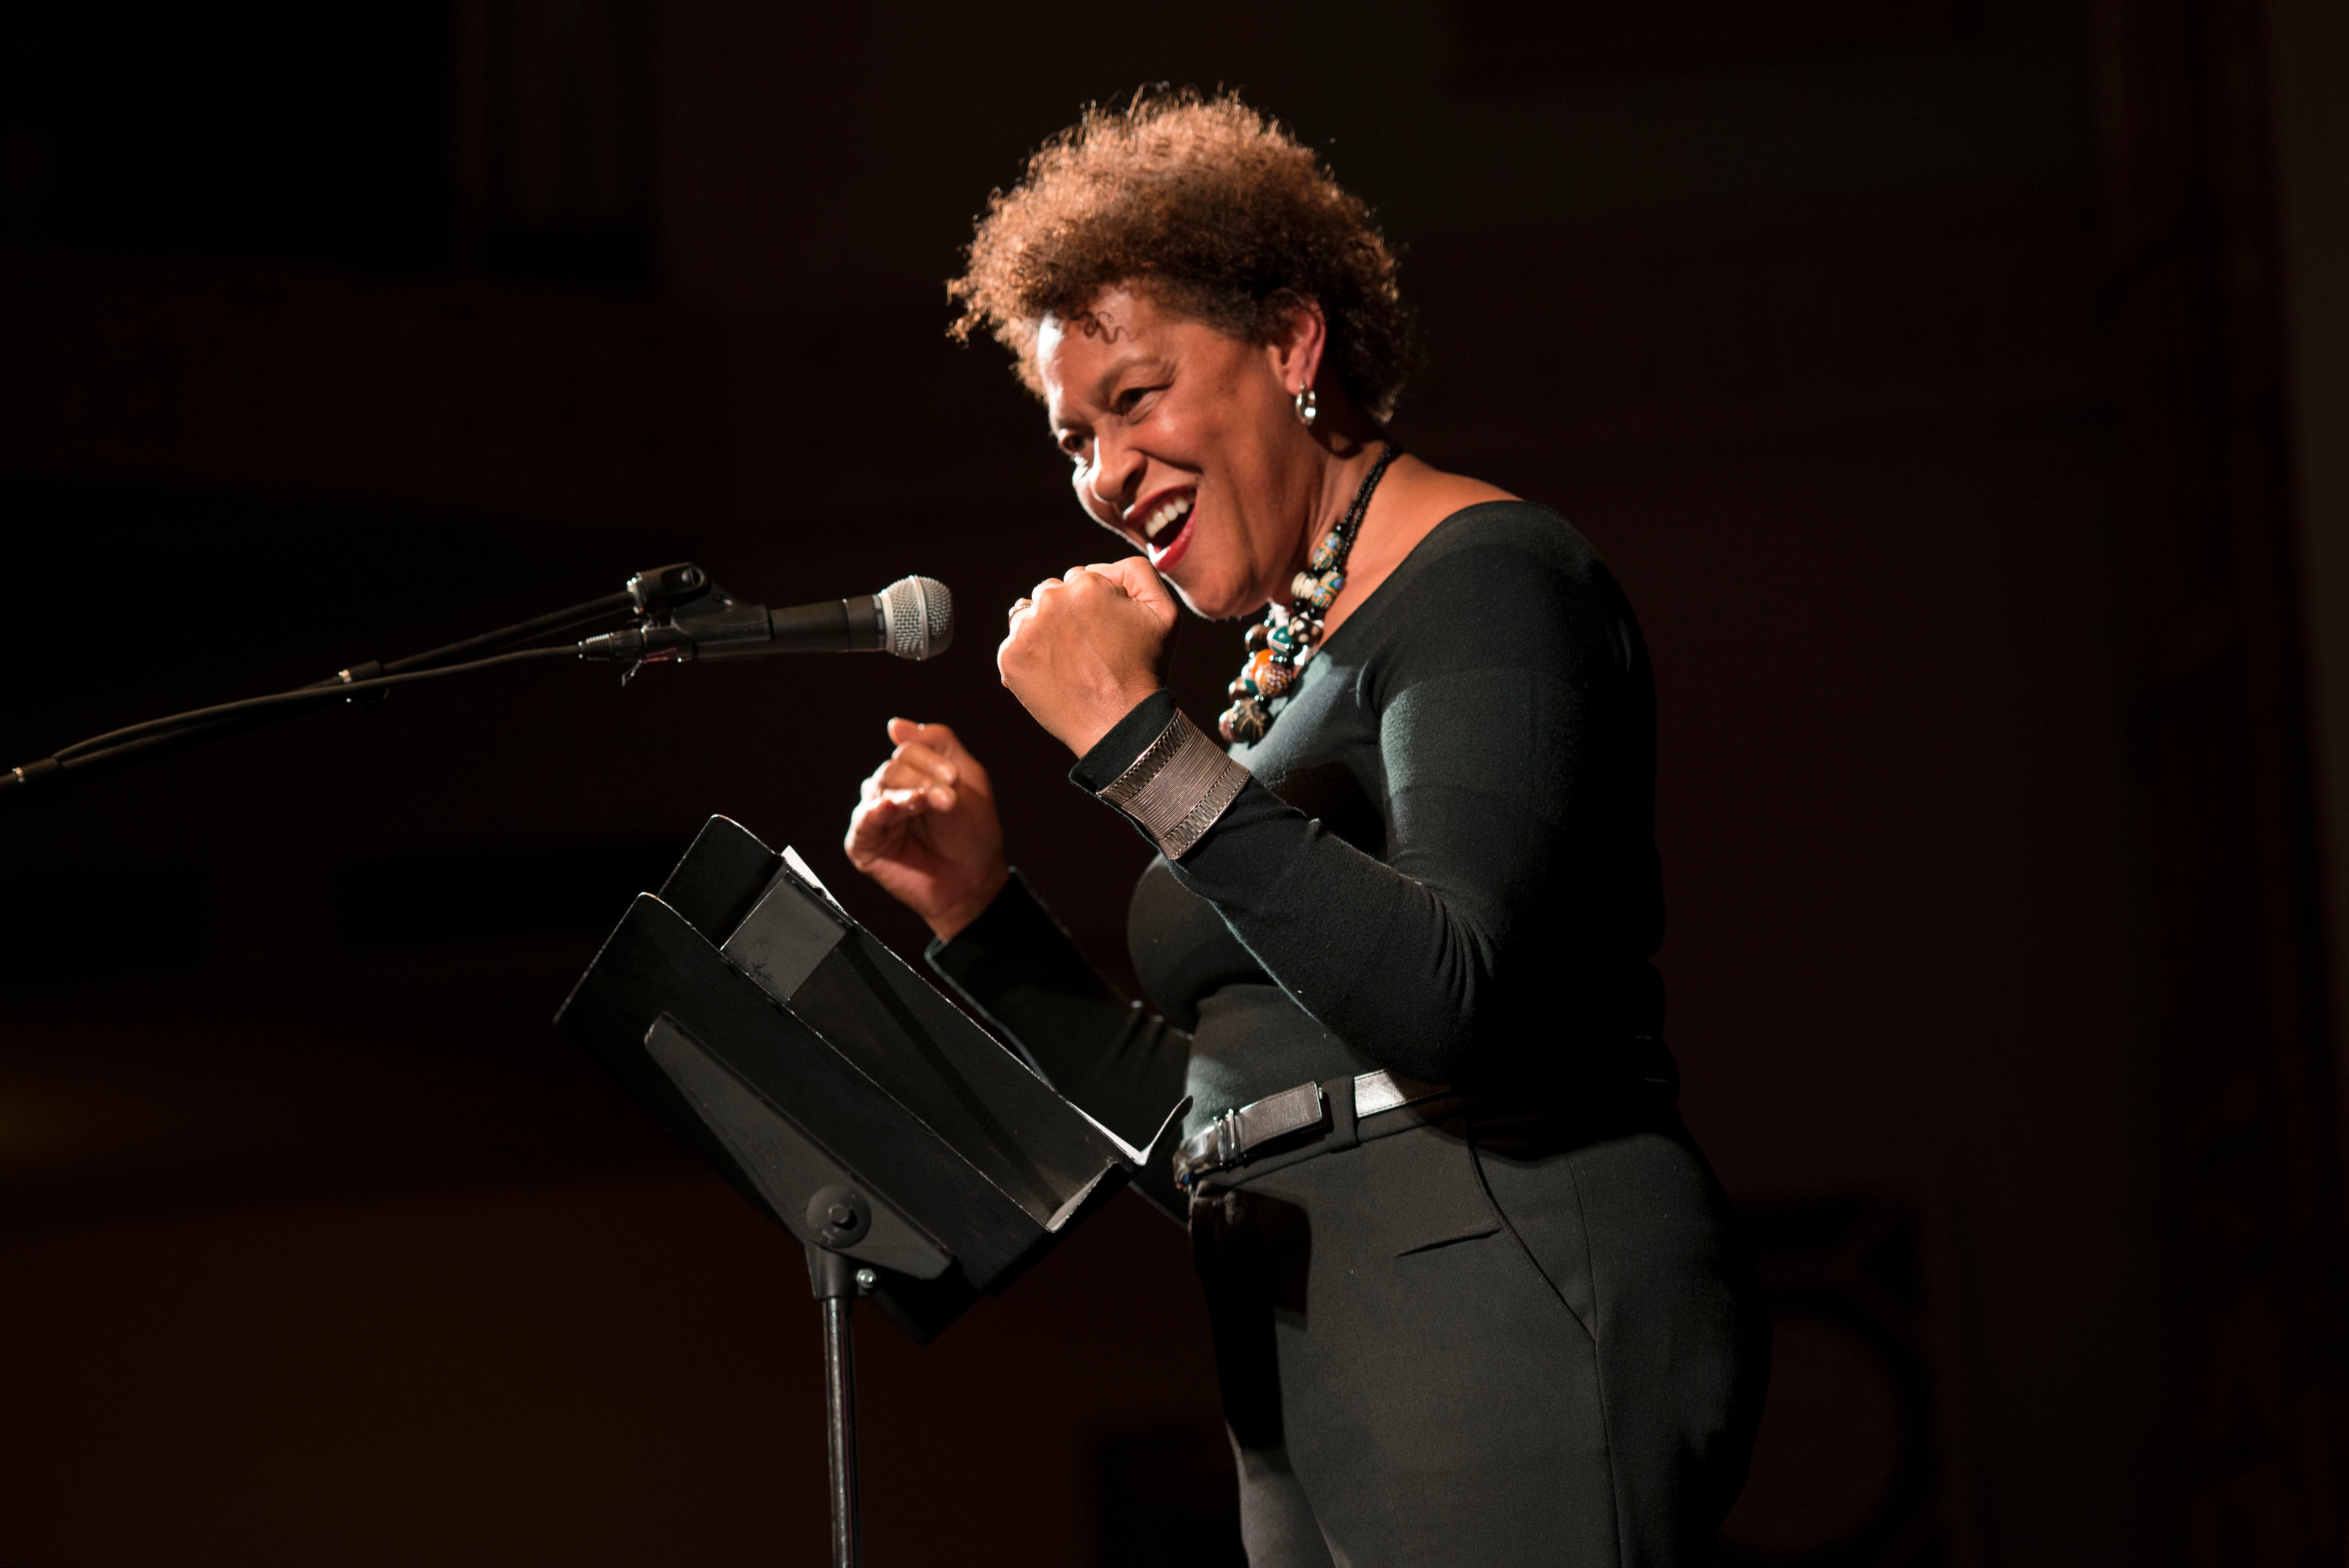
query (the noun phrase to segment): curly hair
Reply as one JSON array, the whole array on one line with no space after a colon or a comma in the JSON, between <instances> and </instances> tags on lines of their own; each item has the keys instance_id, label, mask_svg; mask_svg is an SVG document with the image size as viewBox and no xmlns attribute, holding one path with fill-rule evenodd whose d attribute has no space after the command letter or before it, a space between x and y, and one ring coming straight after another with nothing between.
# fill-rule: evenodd
<instances>
[{"instance_id":1,"label":"curly hair","mask_svg":"<svg viewBox=\"0 0 2349 1568\"><path fill-rule=\"evenodd\" d=\"M958 342L985 326L1014 354L1021 381L1041 397L1034 345L1041 318L1082 312L1104 288L1121 284L1148 291L1167 306L1247 342L1270 342L1298 303L1317 303L1328 323L1328 358L1355 398L1377 419L1386 419L1419 355L1414 324L1396 288L1397 261L1364 202L1344 191L1319 158L1276 121L1233 95L1143 88L1122 109L1094 106L1031 156L1019 185L993 192L967 253L968 268L947 289L964 311L950 331Z\"/></svg>"}]
</instances>

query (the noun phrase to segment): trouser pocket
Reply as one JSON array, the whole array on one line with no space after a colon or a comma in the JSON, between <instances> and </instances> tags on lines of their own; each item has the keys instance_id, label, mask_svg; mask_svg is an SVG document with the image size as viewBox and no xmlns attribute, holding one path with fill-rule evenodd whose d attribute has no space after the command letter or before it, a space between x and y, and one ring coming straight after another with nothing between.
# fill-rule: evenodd
<instances>
[{"instance_id":1,"label":"trouser pocket","mask_svg":"<svg viewBox=\"0 0 2349 1568\"><path fill-rule=\"evenodd\" d=\"M1596 1338L1597 1305L1586 1214L1571 1163L1572 1153L1547 1137L1540 1119L1523 1117L1476 1126L1471 1146L1481 1184L1516 1246L1587 1334Z\"/></svg>"}]
</instances>

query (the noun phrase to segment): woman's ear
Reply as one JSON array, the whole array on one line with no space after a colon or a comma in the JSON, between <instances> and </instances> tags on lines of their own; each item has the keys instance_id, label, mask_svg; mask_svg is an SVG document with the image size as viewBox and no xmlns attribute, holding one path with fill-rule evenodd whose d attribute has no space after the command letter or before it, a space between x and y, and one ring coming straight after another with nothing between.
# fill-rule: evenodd
<instances>
[{"instance_id":1,"label":"woman's ear","mask_svg":"<svg viewBox=\"0 0 2349 1568\"><path fill-rule=\"evenodd\" d=\"M1283 316L1279 328L1266 347L1272 370L1285 390L1293 396L1317 385L1327 342L1327 321L1317 302L1306 298L1294 303Z\"/></svg>"}]
</instances>

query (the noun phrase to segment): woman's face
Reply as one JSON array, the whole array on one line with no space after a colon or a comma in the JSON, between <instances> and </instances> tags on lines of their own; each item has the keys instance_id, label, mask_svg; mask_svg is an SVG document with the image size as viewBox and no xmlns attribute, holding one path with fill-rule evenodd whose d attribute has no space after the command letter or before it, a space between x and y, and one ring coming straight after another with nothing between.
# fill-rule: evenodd
<instances>
[{"instance_id":1,"label":"woman's face","mask_svg":"<svg viewBox=\"0 0 2349 1568\"><path fill-rule=\"evenodd\" d=\"M1047 317L1040 325L1036 354L1055 438L1075 464L1072 483L1081 504L1099 521L1140 547L1195 612L1215 619L1245 615L1282 593L1306 549L1304 536L1317 496L1319 451L1296 417L1286 377L1299 377L1299 344L1253 345L1164 309L1147 294L1117 286L1072 318Z\"/></svg>"}]
</instances>

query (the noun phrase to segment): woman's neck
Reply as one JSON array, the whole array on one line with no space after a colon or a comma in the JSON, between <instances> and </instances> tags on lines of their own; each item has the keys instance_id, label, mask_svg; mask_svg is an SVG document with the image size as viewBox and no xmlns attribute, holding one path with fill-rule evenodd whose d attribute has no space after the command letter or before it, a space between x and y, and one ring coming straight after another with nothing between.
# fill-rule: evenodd
<instances>
[{"instance_id":1,"label":"woman's neck","mask_svg":"<svg viewBox=\"0 0 2349 1568\"><path fill-rule=\"evenodd\" d=\"M1312 442L1311 474L1305 483L1304 519L1274 580L1264 584L1268 603L1286 606L1289 602L1292 581L1305 567L1311 552L1346 516L1369 473L1385 449L1389 438L1367 420L1347 418L1341 428L1333 431L1326 405L1320 427L1307 438Z\"/></svg>"}]
</instances>

